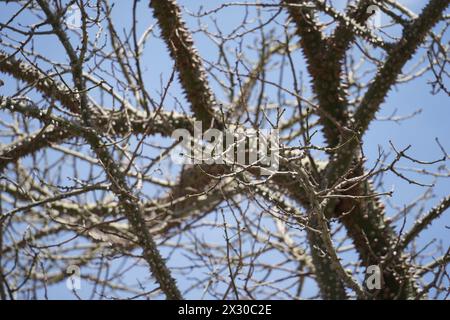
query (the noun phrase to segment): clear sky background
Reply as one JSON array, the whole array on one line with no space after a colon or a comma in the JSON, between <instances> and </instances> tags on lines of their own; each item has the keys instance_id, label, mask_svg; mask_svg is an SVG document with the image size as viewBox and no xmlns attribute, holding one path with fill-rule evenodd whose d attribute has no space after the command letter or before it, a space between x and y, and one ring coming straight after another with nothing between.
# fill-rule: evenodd
<instances>
[{"instance_id":1,"label":"clear sky background","mask_svg":"<svg viewBox=\"0 0 450 320\"><path fill-rule=\"evenodd\" d=\"M434 95L430 95L431 87L428 81L433 80L431 73L427 73L419 79L399 86L391 91L387 100L379 114L380 118L389 116L397 109L397 115L408 115L421 108L421 113L409 120L397 123L389 121L374 121L364 138L366 154L370 161L376 159L379 145L386 151L390 151L389 140L397 147L401 148L411 144L409 155L422 160L430 161L440 158L442 154L434 138L438 138L448 153L450 149L450 100L444 92ZM151 38L147 44L142 59L146 71L144 82L148 88L159 88L161 79L167 81L173 68L173 64L163 43L158 38ZM387 172L384 186L395 191L393 198L389 200L395 206L402 207L415 201L426 189L410 184ZM34 49L48 58L63 62L68 62L55 36L37 36L34 45ZM422 234L428 241L433 238L441 239L444 248L450 246L449 233L450 220L447 213ZM226 34L240 23L244 12L243 7L232 7L221 11L216 17L217 23ZM129 1L115 1L112 20L116 22L116 29L129 28L131 19L131 6ZM212 63L216 57L217 49L210 40L200 33L194 32L194 39L201 56ZM155 22L147 1L141 1L139 5L138 18L140 33ZM437 203L444 196L450 193L450 182L448 177L436 180L436 186L433 190L434 197L427 204L426 209ZM225 1L210 0L204 1L180 0L181 5L193 12L198 10L200 4L205 10L216 7ZM73 299L74 295L62 284L50 288L48 298ZM6 4L2 2L0 6L0 22L5 22L19 7L12 3ZM147 267L142 267L123 274L125 282L147 277ZM0 87L0 95L6 95L15 91L16 82L0 73L0 78L5 81L5 86ZM400 1L409 7L417 14L427 1L421 0ZM25 25L37 22L36 18L25 12L16 20ZM222 231L212 230L205 230L205 235L210 236L213 241L223 241ZM200 22L188 15L183 15L190 29L196 31ZM214 24L208 17L200 20L203 27L215 32ZM183 257L172 256L168 263L173 266L183 264ZM171 95L178 98L182 95L178 83L171 89ZM186 288L191 283L184 277L177 277L181 288ZM87 283L80 292L80 296L87 297L90 287ZM298 54L298 70L307 73ZM195 291L187 298L201 298L202 292ZM428 184L433 180L429 177L420 177L420 181ZM414 164L402 161L399 166L414 167ZM270 17L273 12L266 10L261 17L265 18ZM276 94L275 88L268 88L267 95ZM283 23L286 15L280 15L276 21ZM395 213L395 209L388 205L387 210L389 214ZM310 293L314 293L315 285L310 283ZM267 31L277 26L271 23L265 30ZM219 92L217 84L213 84L214 92ZM250 34L246 38L248 42L254 35ZM410 226L413 220L409 219L406 226ZM8 117L2 113L2 120ZM445 38L448 44L449 38L447 34ZM255 54L248 51L250 57ZM342 4L341 0L333 1ZM418 60L414 59L411 65ZM169 109L172 103L168 103ZM159 30L155 29L157 35Z\"/></svg>"}]
</instances>

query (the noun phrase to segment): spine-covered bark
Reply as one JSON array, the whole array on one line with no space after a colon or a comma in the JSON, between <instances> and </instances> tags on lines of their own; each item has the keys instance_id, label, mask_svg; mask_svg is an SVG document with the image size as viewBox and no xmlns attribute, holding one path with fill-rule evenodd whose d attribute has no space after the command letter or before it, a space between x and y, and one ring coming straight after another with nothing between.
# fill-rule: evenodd
<instances>
[{"instance_id":1,"label":"spine-covered bark","mask_svg":"<svg viewBox=\"0 0 450 320\"><path fill-rule=\"evenodd\" d=\"M409 298L413 296L415 291L413 281L410 277L410 271L405 259L395 245L398 241L398 237L393 229L384 222L384 214L376 200L364 202L363 207L356 207L351 214L343 217L343 221L361 257L366 265L382 263L385 286L381 294L381 298ZM438 22L443 12L450 2L449 0L432 0L423 11L419 18L414 21L404 32L402 38L390 53L384 65L378 73L376 78L369 88L355 116L360 136L367 130L369 124L372 120L406 62L410 59L431 28ZM335 181L347 170L355 156L359 144L357 138L353 140L341 149L336 158L331 161L327 169L327 175L329 183ZM345 212L354 205L354 201L343 200L339 203L343 208L337 208L334 213ZM369 194L374 193L368 184L360 186L351 191L357 194Z\"/></svg>"},{"instance_id":2,"label":"spine-covered bark","mask_svg":"<svg viewBox=\"0 0 450 320\"><path fill-rule=\"evenodd\" d=\"M81 125L77 125L63 119L55 117L33 106L28 105L26 102L19 102L3 97L0 101L0 108L9 110L13 112L19 112L24 115L37 119L46 123L53 123L72 131L81 136L87 141L100 160L111 183L111 190L117 196L124 213L130 224L132 230L137 239L138 243L143 250L143 257L148 264L155 278L168 299L182 299L182 296L177 287L176 283L159 252L146 224L143 214L143 208L138 199L130 190L126 181L124 173L120 169L109 153L101 140L92 128L87 128Z\"/></svg>"},{"instance_id":3,"label":"spine-covered bark","mask_svg":"<svg viewBox=\"0 0 450 320\"><path fill-rule=\"evenodd\" d=\"M170 54L176 65L179 77L181 83L187 99L191 104L192 110L196 118L203 121L204 128L209 128L215 116L213 108L216 102L213 94L208 84L206 72L202 64L200 56L194 46L192 37L187 28L182 18L180 10L175 0L151 0L150 5L158 22L161 32L162 37L168 47ZM215 122L215 127L219 124Z\"/></svg>"},{"instance_id":4,"label":"spine-covered bark","mask_svg":"<svg viewBox=\"0 0 450 320\"><path fill-rule=\"evenodd\" d=\"M440 19L444 11L450 5L450 0L431 0L417 19L404 29L402 38L391 50L387 59L383 66L379 71L374 81L370 86L361 103L355 115L355 120L358 128L361 132L365 132L373 119L380 106L384 101L389 91L395 83L404 66L411 58L425 38L428 33Z\"/></svg>"},{"instance_id":5,"label":"spine-covered bark","mask_svg":"<svg viewBox=\"0 0 450 320\"><path fill-rule=\"evenodd\" d=\"M321 111L319 115L323 128L324 135L329 146L334 147L339 143L340 132L334 121L339 123L341 126L345 126L347 119L346 111L347 107L345 92L341 84L341 64L339 64L332 51L328 50L328 46L318 25L314 18L314 11L310 9L303 9L296 6L288 6L289 15L296 27L296 32L300 39L301 47L305 57L308 71L311 76L312 86L317 98ZM298 1L290 0L286 3L296 4L308 1Z\"/></svg>"},{"instance_id":6,"label":"spine-covered bark","mask_svg":"<svg viewBox=\"0 0 450 320\"><path fill-rule=\"evenodd\" d=\"M0 50L0 71L8 74L33 86L47 97L60 101L62 105L74 113L78 113L80 111L79 107L79 103L74 94L70 92L70 90L61 83L56 81L45 74L35 67L31 65L14 58L14 56L9 55L5 52Z\"/></svg>"},{"instance_id":7,"label":"spine-covered bark","mask_svg":"<svg viewBox=\"0 0 450 320\"><path fill-rule=\"evenodd\" d=\"M153 275L168 299L173 299L178 300L183 298L170 271L167 267L147 226L142 211L142 206L139 201L138 197L134 195L129 187L124 174L108 150L101 137L98 136L96 130L92 127L93 123L86 93L86 84L83 75L83 63L84 59L83 48L87 45L86 28L86 15L82 13L82 21L84 35L79 57L72 46L67 35L61 27L59 19L52 11L48 3L42 0L37 0L38 4L46 14L48 22L52 27L53 31L63 46L70 60L73 82L76 88L80 106L80 113L83 120L83 124L87 129L80 130L81 135L88 143L99 159L103 167L108 179L111 183L111 191L116 195L128 221L137 238L139 243L143 250L143 257L148 264ZM38 111L41 118L42 120L42 111ZM51 123L57 119L49 119ZM37 112L32 108L31 113Z\"/></svg>"}]
</instances>

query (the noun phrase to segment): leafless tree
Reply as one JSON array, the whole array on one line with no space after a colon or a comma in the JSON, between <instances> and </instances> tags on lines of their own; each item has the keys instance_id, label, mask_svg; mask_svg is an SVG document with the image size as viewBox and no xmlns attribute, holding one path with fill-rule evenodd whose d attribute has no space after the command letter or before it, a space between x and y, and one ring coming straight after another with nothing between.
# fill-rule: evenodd
<instances>
[{"instance_id":1,"label":"leafless tree","mask_svg":"<svg viewBox=\"0 0 450 320\"><path fill-rule=\"evenodd\" d=\"M0 71L2 75L0 103L0 299L52 298L59 284L68 286L74 297L86 299L142 298L281 299L446 299L449 294L449 249L446 237L423 232L435 221L446 233L444 214L450 205L450 195L436 197L435 185L449 178L448 136L431 141L437 151L424 160L392 142L374 158L366 154L365 136L375 121L407 121L421 112L398 116L388 97L393 88L425 79L429 85L416 85L426 94L439 96L448 104L448 8L450 0L424 0L416 13L401 0L282 0L227 2L158 0L117 2L110 0L0 1ZM271 144L271 154L277 154L277 170L262 175L263 164L257 161L244 165L235 162L174 164L172 157L181 143L171 138L176 128L194 132L198 120L204 129L270 129L279 131L279 145ZM410 204L395 205L396 193L387 185L387 179L421 188L423 195ZM386 17L381 26L375 22L377 13ZM377 112L382 109L392 115L382 118ZM74 284L79 276L83 291Z\"/></svg>"}]
</instances>

